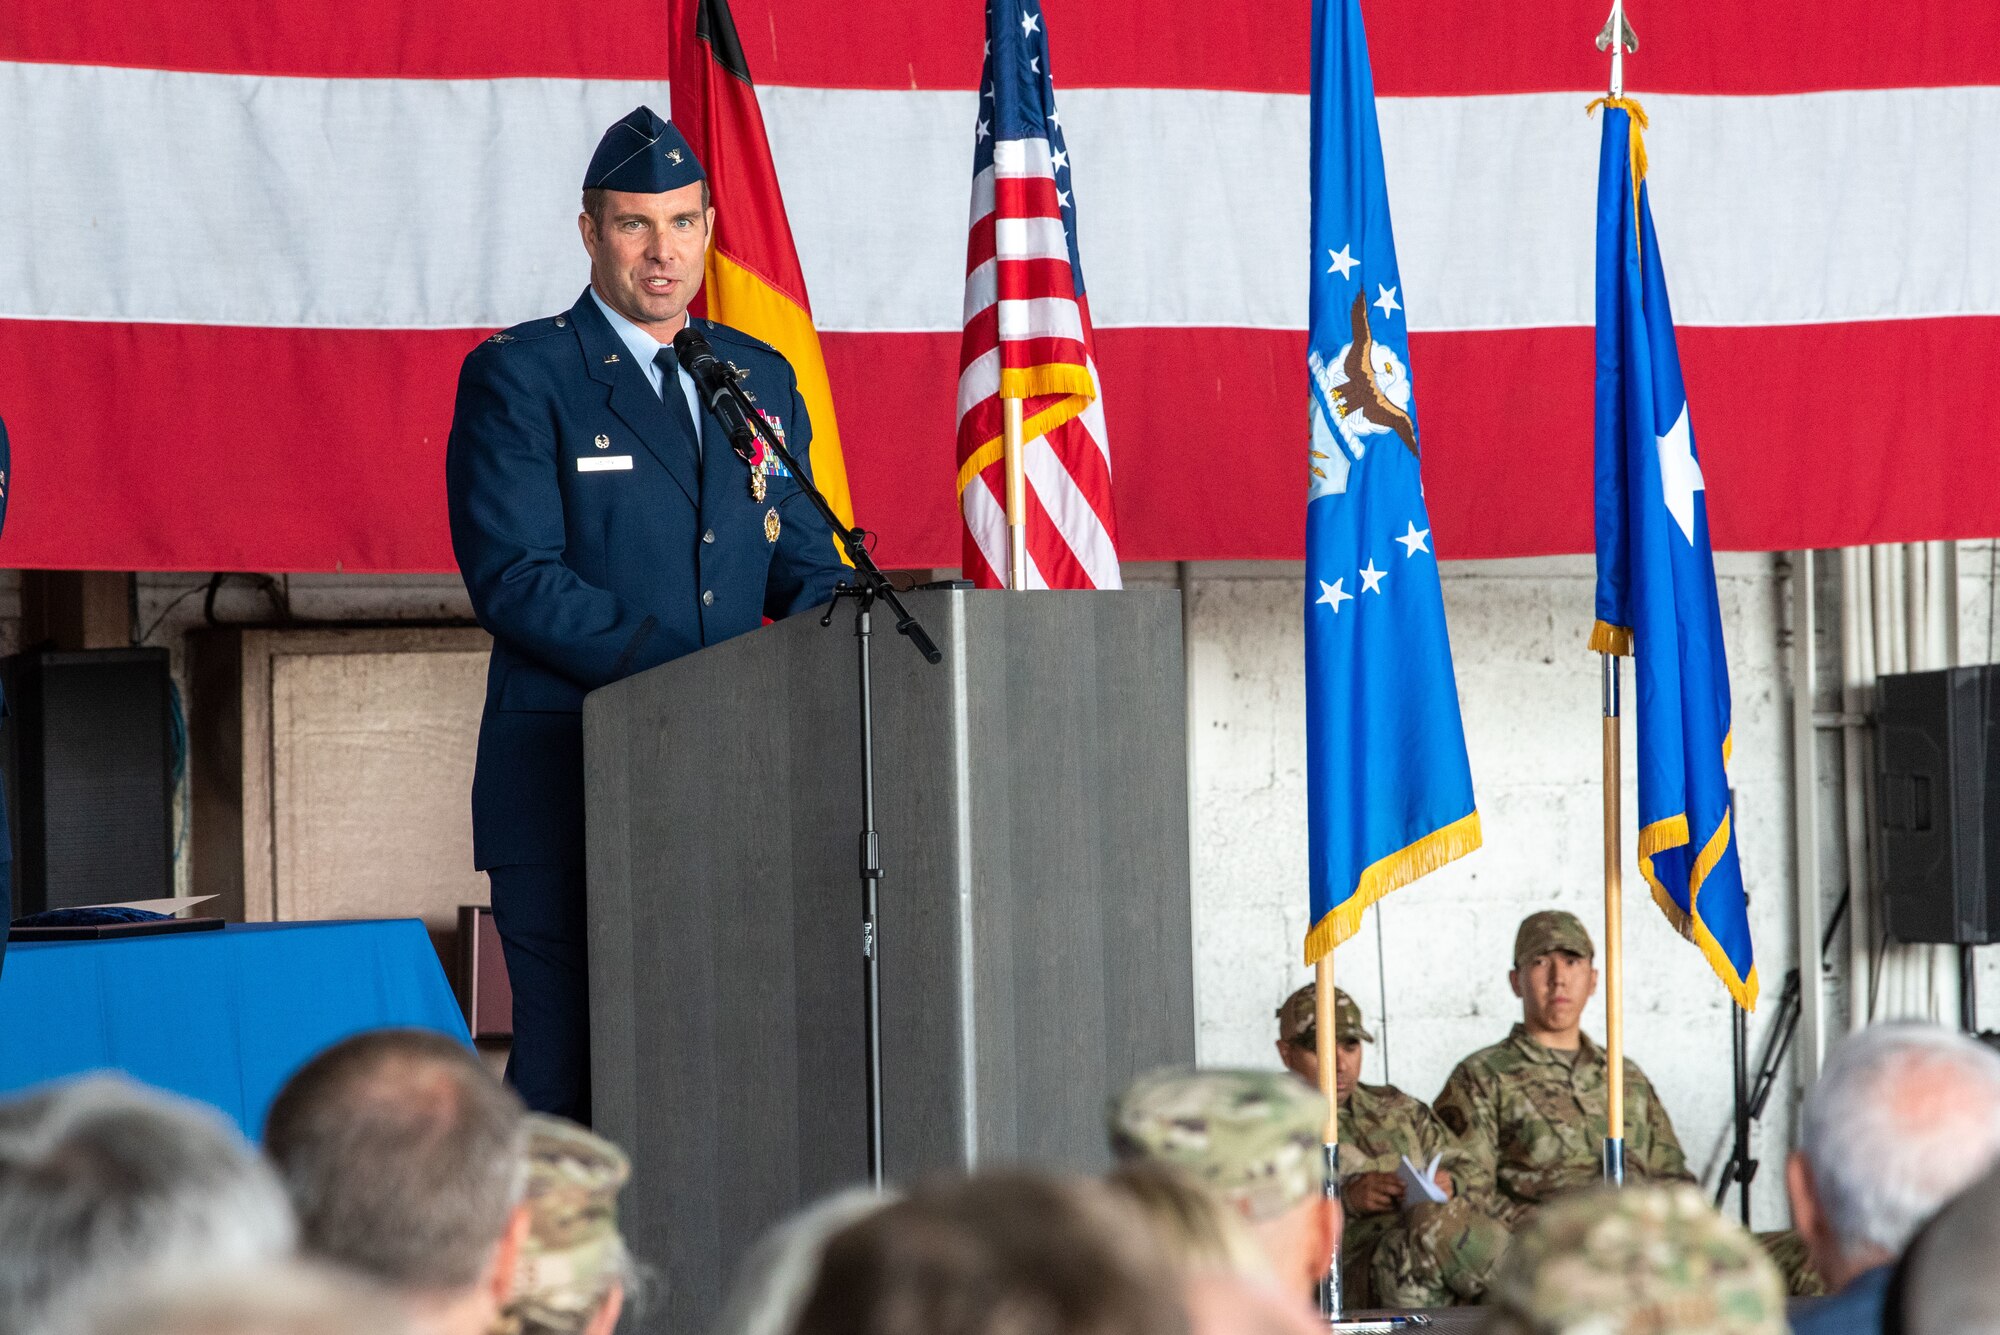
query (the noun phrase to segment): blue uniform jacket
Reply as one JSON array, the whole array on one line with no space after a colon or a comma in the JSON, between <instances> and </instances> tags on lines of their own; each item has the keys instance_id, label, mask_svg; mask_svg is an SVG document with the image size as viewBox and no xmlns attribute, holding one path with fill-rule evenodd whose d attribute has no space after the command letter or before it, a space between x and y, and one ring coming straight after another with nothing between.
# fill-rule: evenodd
<instances>
[{"instance_id":1,"label":"blue uniform jacket","mask_svg":"<svg viewBox=\"0 0 2000 1335\"><path fill-rule=\"evenodd\" d=\"M750 466L734 452L714 415L703 413L703 458L586 291L569 312L499 332L469 352L461 371L445 466L453 547L479 621L494 637L473 784L474 854L478 868L524 863L581 864L584 849L581 705L585 692L826 601L842 572L828 527L789 474L766 475L766 499L753 501ZM719 356L749 373L744 385L768 419L778 418L788 448L804 465L812 431L789 364L771 347L723 325L695 321Z\"/></svg>"}]
</instances>

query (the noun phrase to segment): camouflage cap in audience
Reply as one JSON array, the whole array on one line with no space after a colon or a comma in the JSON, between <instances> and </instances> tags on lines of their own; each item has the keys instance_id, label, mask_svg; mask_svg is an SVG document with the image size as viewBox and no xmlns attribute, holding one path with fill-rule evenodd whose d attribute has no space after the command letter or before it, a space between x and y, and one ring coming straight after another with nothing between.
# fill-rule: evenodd
<instances>
[{"instance_id":1,"label":"camouflage cap in audience","mask_svg":"<svg viewBox=\"0 0 2000 1335\"><path fill-rule=\"evenodd\" d=\"M1316 983L1308 983L1290 995L1277 1011L1281 1040L1291 1040L1314 1029L1316 1024ZM1373 1035L1364 1028L1359 1007L1343 990L1335 988L1335 1036L1337 1041L1373 1041Z\"/></svg>"},{"instance_id":2,"label":"camouflage cap in audience","mask_svg":"<svg viewBox=\"0 0 2000 1335\"><path fill-rule=\"evenodd\" d=\"M1547 1204L1512 1241L1486 1296L1485 1335L1786 1335L1784 1284L1764 1251L1745 1229L1718 1213L1693 1185L1674 1184L1595 1189Z\"/></svg>"},{"instance_id":3,"label":"camouflage cap in audience","mask_svg":"<svg viewBox=\"0 0 2000 1335\"><path fill-rule=\"evenodd\" d=\"M1545 910L1530 915L1522 921L1518 930L1513 955L1514 962L1517 966L1538 956L1556 951L1564 951L1587 959L1594 958L1594 945L1586 928L1574 914L1559 910Z\"/></svg>"},{"instance_id":4,"label":"camouflage cap in audience","mask_svg":"<svg viewBox=\"0 0 2000 1335\"><path fill-rule=\"evenodd\" d=\"M527 1203L532 1221L518 1263L514 1293L505 1313L503 1329L525 1335L579 1332L614 1282L624 1277L628 1257L616 1221L616 1197L630 1173L627 1157L616 1145L573 1123L554 1117L529 1115Z\"/></svg>"},{"instance_id":5,"label":"camouflage cap in audience","mask_svg":"<svg viewBox=\"0 0 2000 1335\"><path fill-rule=\"evenodd\" d=\"M1240 1204L1253 1221L1273 1218L1323 1190L1322 1137L1328 1106L1322 1095L1288 1072L1167 1068L1139 1077L1112 1105L1108 1122L1113 1151L1122 1157L1160 1160L1176 1165L1225 1198Z\"/></svg>"}]
</instances>

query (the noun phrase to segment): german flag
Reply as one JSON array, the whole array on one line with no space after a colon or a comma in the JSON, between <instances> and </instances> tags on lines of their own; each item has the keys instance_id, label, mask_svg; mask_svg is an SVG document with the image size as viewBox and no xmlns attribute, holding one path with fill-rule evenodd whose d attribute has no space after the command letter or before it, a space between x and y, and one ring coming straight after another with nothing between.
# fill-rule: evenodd
<instances>
[{"instance_id":1,"label":"german flag","mask_svg":"<svg viewBox=\"0 0 2000 1335\"><path fill-rule=\"evenodd\" d=\"M829 380L754 87L727 0L673 0L670 67L672 119L706 168L718 217L697 312L771 344L791 362L812 426L810 461L814 479L845 523L852 524L852 504Z\"/></svg>"}]
</instances>

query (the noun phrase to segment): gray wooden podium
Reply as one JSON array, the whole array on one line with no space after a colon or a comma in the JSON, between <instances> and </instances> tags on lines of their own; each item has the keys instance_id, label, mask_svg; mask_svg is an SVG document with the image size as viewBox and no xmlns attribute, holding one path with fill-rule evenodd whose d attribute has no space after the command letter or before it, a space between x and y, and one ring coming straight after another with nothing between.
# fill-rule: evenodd
<instances>
[{"instance_id":1,"label":"gray wooden podium","mask_svg":"<svg viewBox=\"0 0 2000 1335\"><path fill-rule=\"evenodd\" d=\"M878 609L873 619L877 810L884 868L880 918L885 1167L890 1182L1009 1161L1093 1172L1105 1164L1106 1100L1138 1071L1194 1059L1184 689L1178 591L1111 593L921 592L907 599L946 656L927 665ZM684 1335L705 1331L742 1256L763 1230L802 1203L867 1179L861 914L859 689L853 606L843 603L826 629L817 614L792 618L593 692L584 703L595 1123L634 1159L620 1214L629 1243L663 1281L637 1329Z\"/></svg>"}]
</instances>

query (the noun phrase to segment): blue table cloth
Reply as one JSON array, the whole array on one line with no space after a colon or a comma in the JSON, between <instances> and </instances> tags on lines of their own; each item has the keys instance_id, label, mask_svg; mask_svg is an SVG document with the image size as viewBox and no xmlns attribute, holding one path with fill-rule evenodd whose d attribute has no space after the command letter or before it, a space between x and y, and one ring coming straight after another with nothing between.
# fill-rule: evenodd
<instances>
[{"instance_id":1,"label":"blue table cloth","mask_svg":"<svg viewBox=\"0 0 2000 1335\"><path fill-rule=\"evenodd\" d=\"M218 1107L253 1139L259 1138L269 1104L286 1079L315 1054L351 1034L383 1026L422 1027L470 1042L465 1023L421 920L228 925L223 930L118 940L11 943L0 976L0 1096L64 1076L109 1069Z\"/></svg>"}]
</instances>

